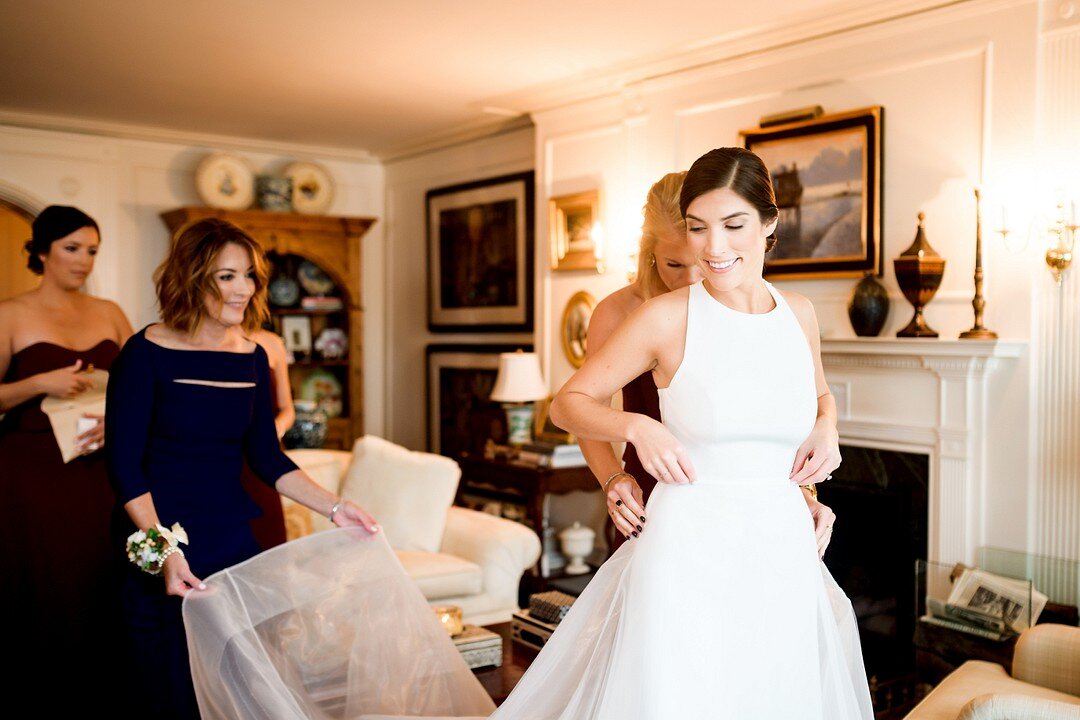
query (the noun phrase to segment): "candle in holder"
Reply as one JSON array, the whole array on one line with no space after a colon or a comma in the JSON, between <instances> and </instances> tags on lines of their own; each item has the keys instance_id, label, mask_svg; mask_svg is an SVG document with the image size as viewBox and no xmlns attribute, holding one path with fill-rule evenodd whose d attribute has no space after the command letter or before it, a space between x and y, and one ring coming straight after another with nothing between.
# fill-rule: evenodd
<instances>
[{"instance_id":1,"label":"candle in holder","mask_svg":"<svg viewBox=\"0 0 1080 720\"><path fill-rule=\"evenodd\" d=\"M433 606L433 609L440 623L451 637L461 634L464 630L463 616L461 607L456 606L447 605L443 606Z\"/></svg>"}]
</instances>

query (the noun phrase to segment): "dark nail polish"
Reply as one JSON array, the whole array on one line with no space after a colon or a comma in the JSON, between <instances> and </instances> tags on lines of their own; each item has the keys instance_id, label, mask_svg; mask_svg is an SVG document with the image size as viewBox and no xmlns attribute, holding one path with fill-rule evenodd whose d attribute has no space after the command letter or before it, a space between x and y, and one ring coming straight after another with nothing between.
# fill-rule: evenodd
<instances>
[{"instance_id":1,"label":"dark nail polish","mask_svg":"<svg viewBox=\"0 0 1080 720\"><path fill-rule=\"evenodd\" d=\"M621 500L617 500L615 504L616 507L618 507L622 505L622 504Z\"/></svg>"},{"instance_id":2,"label":"dark nail polish","mask_svg":"<svg viewBox=\"0 0 1080 720\"><path fill-rule=\"evenodd\" d=\"M634 538L638 537L638 533L637 531L633 531L632 534Z\"/></svg>"},{"instance_id":3,"label":"dark nail polish","mask_svg":"<svg viewBox=\"0 0 1080 720\"><path fill-rule=\"evenodd\" d=\"M642 527L641 525L637 525L636 527L638 532L640 532L642 531Z\"/></svg>"},{"instance_id":4,"label":"dark nail polish","mask_svg":"<svg viewBox=\"0 0 1080 720\"><path fill-rule=\"evenodd\" d=\"M646 520L645 516L639 516L642 522L645 522Z\"/></svg>"}]
</instances>

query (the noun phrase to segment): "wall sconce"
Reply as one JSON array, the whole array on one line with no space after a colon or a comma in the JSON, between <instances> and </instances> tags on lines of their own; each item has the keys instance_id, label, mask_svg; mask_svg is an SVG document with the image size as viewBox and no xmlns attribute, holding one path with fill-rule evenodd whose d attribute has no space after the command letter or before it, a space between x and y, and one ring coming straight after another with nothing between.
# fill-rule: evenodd
<instances>
[{"instance_id":1,"label":"wall sconce","mask_svg":"<svg viewBox=\"0 0 1080 720\"><path fill-rule=\"evenodd\" d=\"M1058 216L1049 230L1049 246L1045 255L1045 260L1054 278L1056 284L1061 285L1063 275L1072 263L1076 231L1078 227L1075 215L1075 203L1070 204L1070 217L1066 221L1066 216L1064 202L1059 202L1057 206Z\"/></svg>"}]
</instances>

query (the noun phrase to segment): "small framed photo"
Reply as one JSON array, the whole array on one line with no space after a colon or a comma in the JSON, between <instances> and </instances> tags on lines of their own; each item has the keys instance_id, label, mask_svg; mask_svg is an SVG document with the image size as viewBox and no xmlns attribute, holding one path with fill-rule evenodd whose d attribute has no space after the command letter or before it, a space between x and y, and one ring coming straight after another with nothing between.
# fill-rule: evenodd
<instances>
[{"instance_id":1,"label":"small framed photo","mask_svg":"<svg viewBox=\"0 0 1080 720\"><path fill-rule=\"evenodd\" d=\"M286 350L298 357L306 357L310 355L312 350L312 339L311 318L306 315L284 315L282 319L282 335Z\"/></svg>"},{"instance_id":2,"label":"small framed photo","mask_svg":"<svg viewBox=\"0 0 1080 720\"><path fill-rule=\"evenodd\" d=\"M428 245L429 329L434 332L530 332L533 328L533 253L534 198L533 173L527 172L430 190L426 196Z\"/></svg>"},{"instance_id":3,"label":"small framed photo","mask_svg":"<svg viewBox=\"0 0 1080 720\"><path fill-rule=\"evenodd\" d=\"M551 260L551 268L556 271L582 270L599 271L602 252L599 246L598 227L600 203L599 191L594 190L580 193L552 198L549 202L549 217Z\"/></svg>"},{"instance_id":4,"label":"small framed photo","mask_svg":"<svg viewBox=\"0 0 1080 720\"><path fill-rule=\"evenodd\" d=\"M537 401L534 418L534 438L539 441L561 444L572 444L576 442L576 437L551 423L549 410L553 398L549 397L544 400Z\"/></svg>"},{"instance_id":5,"label":"small framed photo","mask_svg":"<svg viewBox=\"0 0 1080 720\"><path fill-rule=\"evenodd\" d=\"M488 439L503 444L508 436L506 412L500 403L491 400L490 395L497 377L499 353L519 350L532 351L532 345L495 345L432 344L427 347L427 399L428 451L458 459L464 451L481 458Z\"/></svg>"},{"instance_id":6,"label":"small framed photo","mask_svg":"<svg viewBox=\"0 0 1080 720\"><path fill-rule=\"evenodd\" d=\"M766 255L765 274L767 278L785 278L860 277L868 271L880 274L882 266L882 145L883 107L874 107L765 128L743 130L740 134L745 146L761 158L771 173L779 212L775 248Z\"/></svg>"}]
</instances>

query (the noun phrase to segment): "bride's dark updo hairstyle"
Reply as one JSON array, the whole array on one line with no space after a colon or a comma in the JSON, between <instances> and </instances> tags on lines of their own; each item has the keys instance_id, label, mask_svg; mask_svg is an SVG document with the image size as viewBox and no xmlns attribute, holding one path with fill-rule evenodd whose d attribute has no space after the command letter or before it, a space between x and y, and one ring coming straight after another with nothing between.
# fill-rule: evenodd
<instances>
[{"instance_id":1,"label":"bride's dark updo hairstyle","mask_svg":"<svg viewBox=\"0 0 1080 720\"><path fill-rule=\"evenodd\" d=\"M24 247L29 256L27 262L28 269L35 274L40 275L44 274L44 264L40 256L49 254L52 243L67 236L84 227L91 227L100 233L97 223L87 214L75 207L67 206L51 205L42 210L32 222L32 238L26 241Z\"/></svg>"},{"instance_id":2,"label":"bride's dark updo hairstyle","mask_svg":"<svg viewBox=\"0 0 1080 720\"><path fill-rule=\"evenodd\" d=\"M764 224L776 219L779 213L775 201L775 196L770 173L758 156L747 149L734 147L712 149L693 163L685 177L680 196L680 210L685 220L688 207L695 198L717 189L729 188L758 211L760 221ZM766 239L766 253L776 245L775 232Z\"/></svg>"}]
</instances>

